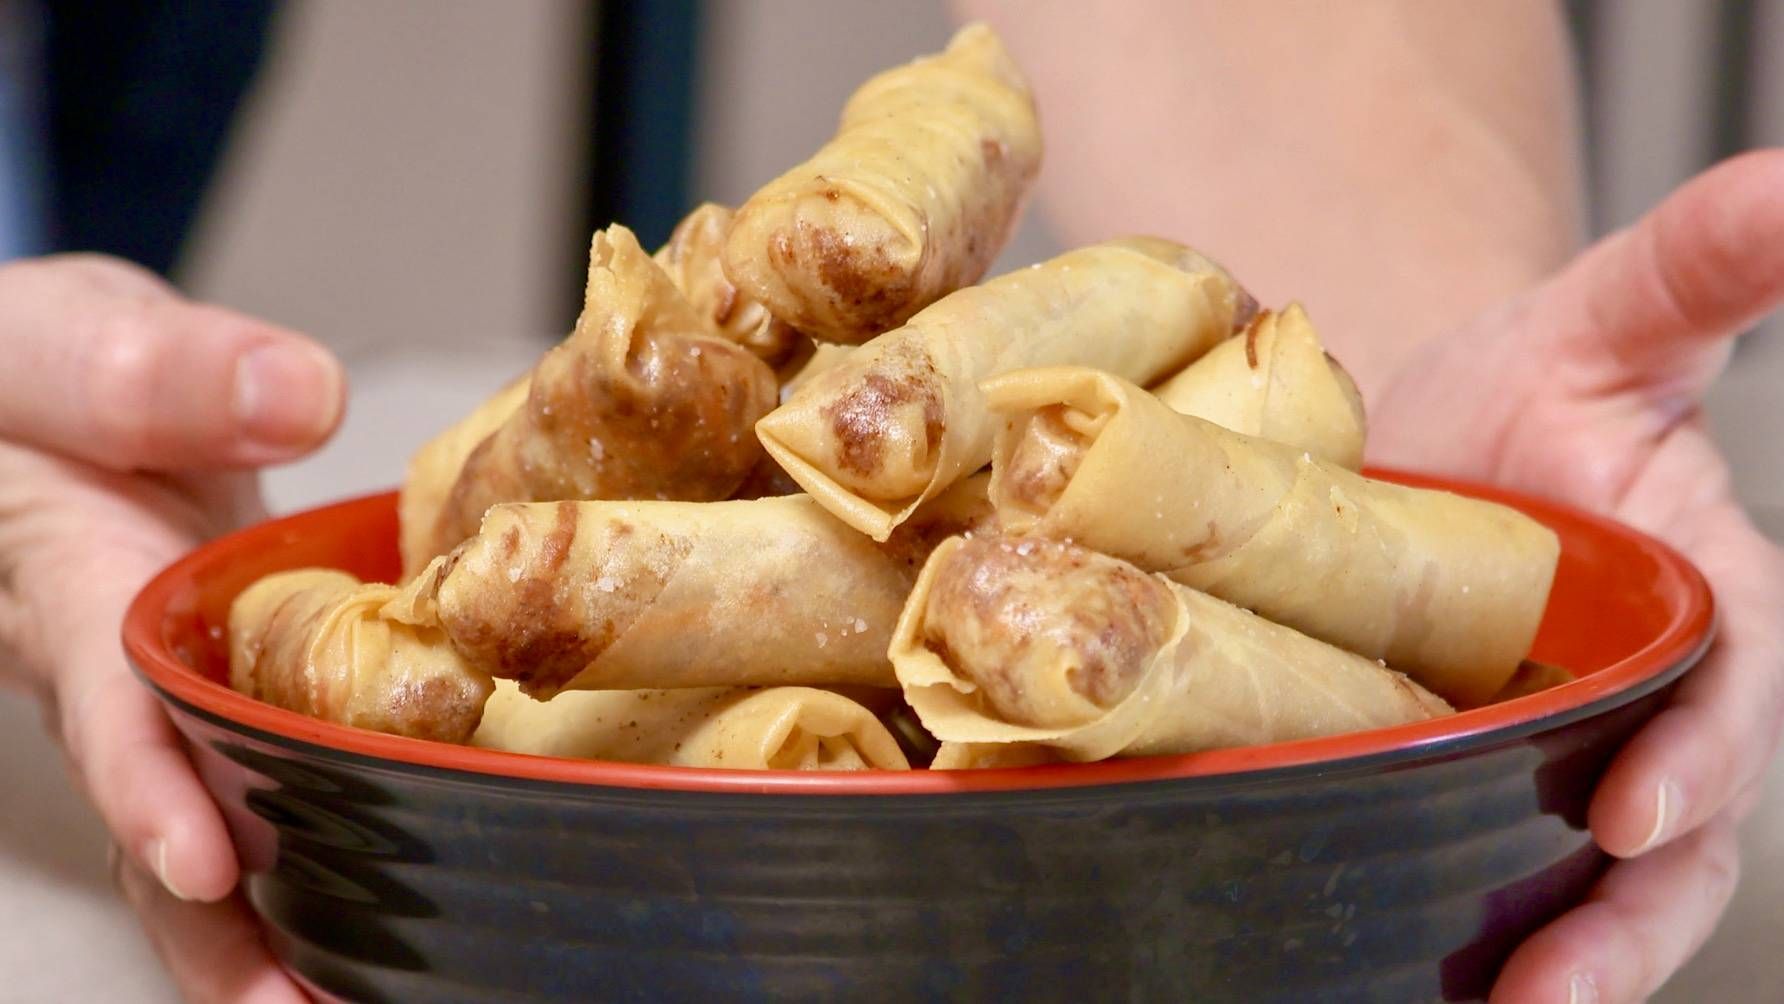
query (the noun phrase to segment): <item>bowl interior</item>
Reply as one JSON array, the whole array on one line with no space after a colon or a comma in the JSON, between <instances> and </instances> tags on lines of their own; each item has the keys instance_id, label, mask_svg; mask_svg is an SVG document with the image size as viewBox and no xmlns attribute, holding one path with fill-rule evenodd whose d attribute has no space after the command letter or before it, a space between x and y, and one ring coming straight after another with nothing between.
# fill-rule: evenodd
<instances>
[{"instance_id":1,"label":"bowl interior","mask_svg":"<svg viewBox=\"0 0 1784 1004\"><path fill-rule=\"evenodd\" d=\"M1373 471L1376 476L1488 498L1518 507L1557 531L1562 547L1555 585L1531 657L1565 667L1581 678L1550 691L1428 722L1329 738L1169 757L1011 770L840 774L708 770L612 764L502 753L390 736L320 722L255 701L228 689L225 629L229 604L246 585L274 571L311 566L340 568L367 580L391 581L399 572L395 493L370 496L273 520L209 543L163 572L138 595L125 620L125 646L142 675L166 698L230 726L337 750L440 768L572 782L702 790L777 790L846 794L881 794L1065 786L1210 775L1363 757L1476 738L1557 715L1588 713L1606 700L1652 683L1697 657L1707 644L1713 621L1710 593L1699 572L1669 547L1624 526L1559 504L1494 488L1399 472Z\"/></svg>"}]
</instances>

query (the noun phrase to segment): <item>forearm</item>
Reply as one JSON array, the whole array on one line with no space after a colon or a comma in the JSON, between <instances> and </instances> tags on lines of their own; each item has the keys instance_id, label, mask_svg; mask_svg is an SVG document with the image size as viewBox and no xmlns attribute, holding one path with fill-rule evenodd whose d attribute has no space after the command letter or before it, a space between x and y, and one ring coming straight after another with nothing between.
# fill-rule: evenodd
<instances>
[{"instance_id":1,"label":"forearm","mask_svg":"<svg viewBox=\"0 0 1784 1004\"><path fill-rule=\"evenodd\" d=\"M1049 143L1041 180L1044 207L1063 241L1074 245L1125 232L1152 232L1193 243L1230 267L1266 305L1302 300L1329 344L1373 395L1416 346L1548 273L1569 257L1581 239L1582 204L1573 73L1561 13L1547 2L1470 3L1465 0L1402 0L1333 4L1215 0L1132 0L1103 4L954 0L961 13L993 22L1032 77Z\"/></svg>"}]
</instances>

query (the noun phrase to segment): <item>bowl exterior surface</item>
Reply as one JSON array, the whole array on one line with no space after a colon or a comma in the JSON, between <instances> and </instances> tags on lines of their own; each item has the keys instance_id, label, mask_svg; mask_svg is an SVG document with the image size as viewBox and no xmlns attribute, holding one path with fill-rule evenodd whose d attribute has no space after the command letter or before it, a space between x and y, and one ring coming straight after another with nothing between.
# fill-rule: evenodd
<instances>
[{"instance_id":1,"label":"bowl exterior surface","mask_svg":"<svg viewBox=\"0 0 1784 1004\"><path fill-rule=\"evenodd\" d=\"M1026 792L884 797L725 794L506 782L488 776L396 767L245 735L194 712L178 716L251 868L246 889L284 963L319 991L349 1001L962 1000L1470 1000L1481 996L1516 941L1580 898L1607 863L1582 829L1587 798L1609 755L1661 702L1659 691L1618 708L1516 741L1392 765Z\"/></svg>"},{"instance_id":2,"label":"bowl exterior surface","mask_svg":"<svg viewBox=\"0 0 1784 1004\"><path fill-rule=\"evenodd\" d=\"M1076 767L819 777L625 767L500 754L357 732L259 705L224 687L220 626L230 598L263 573L307 564L346 568L367 579L394 575L395 506L387 495L302 514L227 538L171 569L146 589L126 621L125 646L188 740L195 765L227 816L244 866L246 891L280 960L321 998L367 1002L717 1000L1427 1001L1479 999L1517 941L1581 898L1607 863L1585 833L1586 803L1606 764L1707 647L1712 614L1701 578L1657 543L1621 538L1600 520L1529 502L1564 538L1563 560L1535 656L1585 671L1578 683L1448 720L1305 743Z\"/></svg>"}]
</instances>

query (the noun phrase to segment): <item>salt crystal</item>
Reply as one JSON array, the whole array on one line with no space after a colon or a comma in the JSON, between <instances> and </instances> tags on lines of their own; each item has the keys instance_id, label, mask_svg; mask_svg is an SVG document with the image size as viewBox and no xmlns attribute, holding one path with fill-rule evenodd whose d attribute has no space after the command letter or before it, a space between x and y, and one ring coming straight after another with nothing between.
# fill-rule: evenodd
<instances>
[{"instance_id":1,"label":"salt crystal","mask_svg":"<svg viewBox=\"0 0 1784 1004\"><path fill-rule=\"evenodd\" d=\"M522 569L518 566L511 566L507 572L507 577L510 583L517 583L522 576Z\"/></svg>"},{"instance_id":2,"label":"salt crystal","mask_svg":"<svg viewBox=\"0 0 1784 1004\"><path fill-rule=\"evenodd\" d=\"M598 439L591 437L588 441L589 452L592 459L599 461L604 458L604 448L602 444Z\"/></svg>"},{"instance_id":3,"label":"salt crystal","mask_svg":"<svg viewBox=\"0 0 1784 1004\"><path fill-rule=\"evenodd\" d=\"M617 580L610 576L604 576L596 581L594 585L595 589L603 593L611 593L617 590L619 584Z\"/></svg>"},{"instance_id":4,"label":"salt crystal","mask_svg":"<svg viewBox=\"0 0 1784 1004\"><path fill-rule=\"evenodd\" d=\"M1019 545L1015 549L1017 554L1025 557L1031 554L1034 550L1034 546L1032 542L1026 541Z\"/></svg>"},{"instance_id":5,"label":"salt crystal","mask_svg":"<svg viewBox=\"0 0 1784 1004\"><path fill-rule=\"evenodd\" d=\"M815 637L818 647L822 648L827 646L828 640L828 635L823 632L817 632Z\"/></svg>"},{"instance_id":6,"label":"salt crystal","mask_svg":"<svg viewBox=\"0 0 1784 1004\"><path fill-rule=\"evenodd\" d=\"M861 618L856 618L854 622L854 626L857 633L865 633L868 626L865 620Z\"/></svg>"}]
</instances>

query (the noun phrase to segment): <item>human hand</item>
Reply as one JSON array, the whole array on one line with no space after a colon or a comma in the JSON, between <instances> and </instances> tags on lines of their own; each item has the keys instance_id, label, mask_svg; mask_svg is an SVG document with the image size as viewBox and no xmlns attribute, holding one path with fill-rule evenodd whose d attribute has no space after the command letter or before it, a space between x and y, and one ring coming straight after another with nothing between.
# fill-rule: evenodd
<instances>
[{"instance_id":1,"label":"human hand","mask_svg":"<svg viewBox=\"0 0 1784 1004\"><path fill-rule=\"evenodd\" d=\"M248 468L308 453L331 433L341 414L344 377L327 351L293 333L214 307L192 303L148 273L120 261L93 256L61 256L0 266L0 626L0 677L35 692L78 780L112 834L120 884L182 992L194 1001L301 1001L303 997L273 961L235 888L239 870L223 819L193 771L175 729L123 660L117 635L126 603L152 574L205 538L262 514L256 482Z\"/></svg>"},{"instance_id":2,"label":"human hand","mask_svg":"<svg viewBox=\"0 0 1784 1004\"><path fill-rule=\"evenodd\" d=\"M1635 226L1603 240L1548 282L1430 346L1390 385L1372 415L1371 460L1489 480L1605 512L1668 541L1692 559L1709 579L1718 603L1721 630L1704 663L1687 675L1672 702L1618 754L1593 797L1588 820L1597 843L1619 859L1582 904L1536 933L1506 962L1491 1000L1532 1004L1638 1001L1657 990L1707 939L1732 895L1739 866L1733 825L1752 807L1784 716L1784 556L1756 530L1734 497L1727 465L1708 435L1698 407L1728 357L1732 337L1784 300L1784 150L1732 159L1688 183Z\"/></svg>"}]
</instances>

